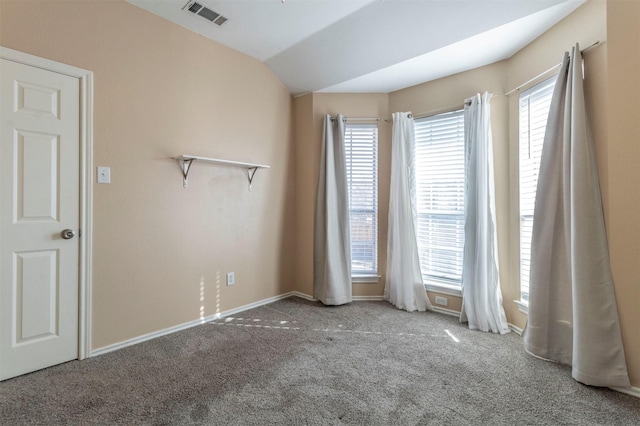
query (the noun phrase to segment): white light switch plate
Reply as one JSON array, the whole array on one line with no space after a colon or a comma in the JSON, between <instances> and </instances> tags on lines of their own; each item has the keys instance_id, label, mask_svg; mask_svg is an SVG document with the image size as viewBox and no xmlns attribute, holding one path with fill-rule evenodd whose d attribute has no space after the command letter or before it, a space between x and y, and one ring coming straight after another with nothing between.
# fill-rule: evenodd
<instances>
[{"instance_id":1,"label":"white light switch plate","mask_svg":"<svg viewBox=\"0 0 640 426\"><path fill-rule=\"evenodd\" d=\"M98 183L109 184L110 182L110 168L108 167L97 167L97 181Z\"/></svg>"}]
</instances>

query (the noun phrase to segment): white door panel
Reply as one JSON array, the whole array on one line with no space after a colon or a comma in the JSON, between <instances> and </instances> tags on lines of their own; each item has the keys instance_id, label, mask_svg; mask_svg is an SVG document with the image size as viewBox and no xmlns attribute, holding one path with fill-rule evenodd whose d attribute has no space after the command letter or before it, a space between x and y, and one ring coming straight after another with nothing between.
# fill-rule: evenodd
<instances>
[{"instance_id":1,"label":"white door panel","mask_svg":"<svg viewBox=\"0 0 640 426\"><path fill-rule=\"evenodd\" d=\"M60 233L65 229L79 230L79 184L80 86L77 78L2 59L0 65L0 313L0 380L78 358L78 278L79 238L63 239Z\"/></svg>"}]
</instances>

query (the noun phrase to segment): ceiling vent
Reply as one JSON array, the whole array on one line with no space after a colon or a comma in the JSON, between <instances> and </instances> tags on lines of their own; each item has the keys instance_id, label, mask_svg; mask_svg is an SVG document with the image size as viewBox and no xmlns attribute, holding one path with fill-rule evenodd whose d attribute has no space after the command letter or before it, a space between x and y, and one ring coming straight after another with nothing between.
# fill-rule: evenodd
<instances>
[{"instance_id":1,"label":"ceiling vent","mask_svg":"<svg viewBox=\"0 0 640 426\"><path fill-rule=\"evenodd\" d=\"M195 1L190 1L184 6L183 10L190 12L199 16L218 26L221 26L229 20L227 18Z\"/></svg>"}]
</instances>

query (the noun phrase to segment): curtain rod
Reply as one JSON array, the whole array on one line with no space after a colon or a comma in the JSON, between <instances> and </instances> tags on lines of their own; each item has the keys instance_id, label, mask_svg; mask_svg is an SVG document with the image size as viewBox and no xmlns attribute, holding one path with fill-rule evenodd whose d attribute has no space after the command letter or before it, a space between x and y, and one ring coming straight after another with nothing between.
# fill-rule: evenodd
<instances>
[{"instance_id":1,"label":"curtain rod","mask_svg":"<svg viewBox=\"0 0 640 426\"><path fill-rule=\"evenodd\" d=\"M457 112L463 110L465 105L467 105L467 101L465 101L462 107L458 106L451 108L440 109L427 112L416 113L412 114L414 119L419 119L428 117L441 114L445 114ZM499 95L492 95L492 99Z\"/></svg>"},{"instance_id":2,"label":"curtain rod","mask_svg":"<svg viewBox=\"0 0 640 426\"><path fill-rule=\"evenodd\" d=\"M515 88L505 93L505 96L508 96L520 90L534 81L552 72L561 66L563 64L559 63L534 77L519 85ZM596 42L581 50L581 54L600 44L600 41L596 41Z\"/></svg>"},{"instance_id":3,"label":"curtain rod","mask_svg":"<svg viewBox=\"0 0 640 426\"><path fill-rule=\"evenodd\" d=\"M343 120L346 121L379 121L379 118L375 117L369 118L355 118L343 117ZM329 118L333 121L334 121L338 118L334 116L332 116Z\"/></svg>"}]
</instances>

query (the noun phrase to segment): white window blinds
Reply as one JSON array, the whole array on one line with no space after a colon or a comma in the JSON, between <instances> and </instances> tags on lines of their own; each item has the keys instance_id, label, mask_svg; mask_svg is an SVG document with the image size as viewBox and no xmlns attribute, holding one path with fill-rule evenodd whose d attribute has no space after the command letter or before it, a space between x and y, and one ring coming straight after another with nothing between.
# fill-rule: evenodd
<instances>
[{"instance_id":1,"label":"white window blinds","mask_svg":"<svg viewBox=\"0 0 640 426\"><path fill-rule=\"evenodd\" d=\"M520 94L519 99L519 161L520 225L520 279L521 301L528 302L529 294L529 279L531 252L531 244L535 198L543 143L552 95L557 77L553 77Z\"/></svg>"},{"instance_id":2,"label":"white window blinds","mask_svg":"<svg viewBox=\"0 0 640 426\"><path fill-rule=\"evenodd\" d=\"M352 275L377 275L377 219L378 199L377 150L378 132L377 124L355 124L347 123L345 138L345 153L346 157L351 236Z\"/></svg>"},{"instance_id":3,"label":"white window blinds","mask_svg":"<svg viewBox=\"0 0 640 426\"><path fill-rule=\"evenodd\" d=\"M465 161L464 136L464 117L463 110L437 115L415 120L416 150L415 156L417 203L417 236L421 270L424 283L428 285L448 286L460 286L462 270L462 262L464 243Z\"/></svg>"}]
</instances>

